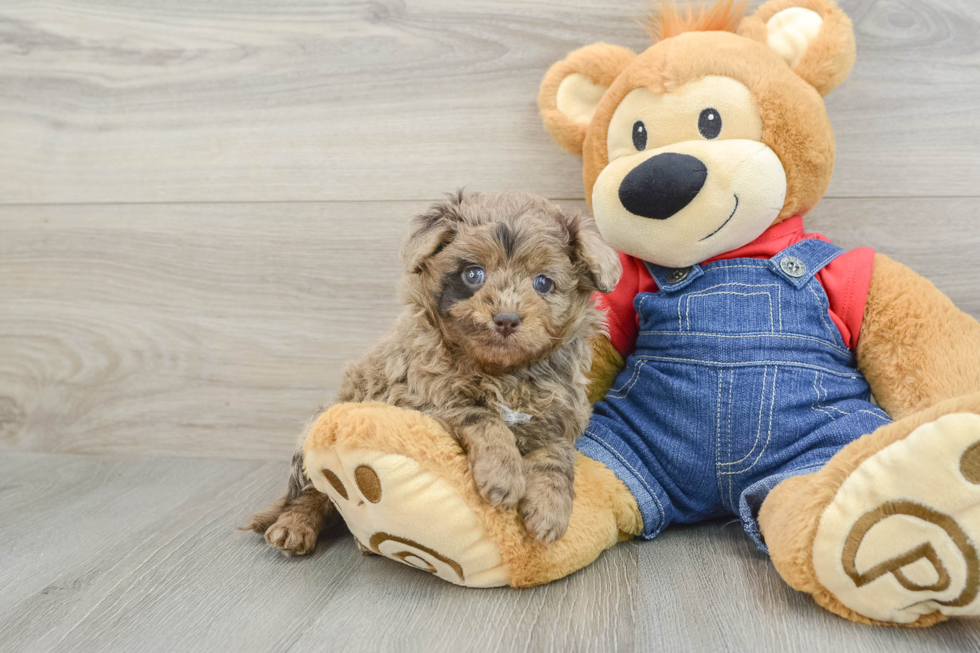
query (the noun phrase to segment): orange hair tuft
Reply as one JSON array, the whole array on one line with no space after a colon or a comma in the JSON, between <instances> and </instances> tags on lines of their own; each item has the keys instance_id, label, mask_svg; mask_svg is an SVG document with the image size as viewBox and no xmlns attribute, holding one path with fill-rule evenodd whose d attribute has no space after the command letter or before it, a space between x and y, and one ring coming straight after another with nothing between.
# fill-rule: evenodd
<instances>
[{"instance_id":1,"label":"orange hair tuft","mask_svg":"<svg viewBox=\"0 0 980 653\"><path fill-rule=\"evenodd\" d=\"M735 32L747 11L749 0L719 0L709 7L703 0L695 6L689 5L682 11L677 5L676 0L660 0L657 7L648 15L648 23L643 27L654 41L670 38L682 33L696 31L724 31Z\"/></svg>"}]
</instances>

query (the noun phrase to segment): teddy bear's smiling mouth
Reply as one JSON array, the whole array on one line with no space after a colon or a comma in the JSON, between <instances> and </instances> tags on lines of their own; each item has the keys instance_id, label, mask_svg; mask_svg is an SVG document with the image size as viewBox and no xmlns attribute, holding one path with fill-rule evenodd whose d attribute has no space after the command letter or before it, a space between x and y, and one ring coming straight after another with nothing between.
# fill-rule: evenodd
<instances>
[{"instance_id":1,"label":"teddy bear's smiling mouth","mask_svg":"<svg viewBox=\"0 0 980 653\"><path fill-rule=\"evenodd\" d=\"M709 234L698 241L703 241L708 239L716 234L726 226L734 216L737 209L739 205L739 199L737 195L734 195L735 201L735 205L732 212L728 218L719 227Z\"/></svg>"}]
</instances>

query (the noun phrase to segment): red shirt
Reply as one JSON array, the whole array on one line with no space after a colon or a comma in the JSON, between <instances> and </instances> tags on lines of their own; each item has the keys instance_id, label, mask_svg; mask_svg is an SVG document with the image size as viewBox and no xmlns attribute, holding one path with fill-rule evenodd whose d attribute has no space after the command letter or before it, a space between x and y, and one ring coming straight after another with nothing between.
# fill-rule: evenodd
<instances>
[{"instance_id":1,"label":"red shirt","mask_svg":"<svg viewBox=\"0 0 980 653\"><path fill-rule=\"evenodd\" d=\"M839 330L844 342L852 352L856 349L871 279L875 250L863 247L841 254L814 276L824 289L829 301L829 315ZM641 260L621 253L623 276L613 292L598 297L598 306L607 312L607 325L612 343L623 357L632 353L639 328L633 302L638 293L658 291L657 285ZM707 260L703 263L738 258L769 259L784 249L804 239L814 238L827 242L831 241L819 234L805 234L801 217L792 217L770 228L754 241L742 247Z\"/></svg>"}]
</instances>

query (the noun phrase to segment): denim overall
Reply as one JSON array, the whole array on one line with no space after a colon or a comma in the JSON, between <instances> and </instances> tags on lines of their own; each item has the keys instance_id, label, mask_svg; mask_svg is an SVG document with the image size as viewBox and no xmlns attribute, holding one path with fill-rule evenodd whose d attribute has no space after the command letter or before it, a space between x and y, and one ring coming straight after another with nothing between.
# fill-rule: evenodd
<instances>
[{"instance_id":1,"label":"denim overall","mask_svg":"<svg viewBox=\"0 0 980 653\"><path fill-rule=\"evenodd\" d=\"M806 238L769 259L729 259L676 270L647 265L660 291L640 294L634 300L640 328L635 350L604 400L595 405L592 421L578 444L579 451L609 467L635 495L643 517L645 538L653 538L671 522L690 523L721 515L738 514L747 533L766 552L755 516L769 491L786 478L818 470L845 445L891 421L885 413L870 402L870 389L829 315L828 297L814 275L843 251L824 241Z\"/></svg>"}]
</instances>

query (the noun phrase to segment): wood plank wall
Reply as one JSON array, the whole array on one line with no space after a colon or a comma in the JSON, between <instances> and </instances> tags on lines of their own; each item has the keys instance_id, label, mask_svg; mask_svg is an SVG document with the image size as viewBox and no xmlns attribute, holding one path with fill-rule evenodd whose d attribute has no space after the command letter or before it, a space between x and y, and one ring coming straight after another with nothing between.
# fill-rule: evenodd
<instances>
[{"instance_id":1,"label":"wood plank wall","mask_svg":"<svg viewBox=\"0 0 980 653\"><path fill-rule=\"evenodd\" d=\"M643 16L645 0L563 1L225 0L59 0L0 4L0 452L17 450L285 460L306 417L336 389L342 362L365 352L396 314L397 243L406 219L443 193L462 185L478 190L523 189L584 207L579 160L554 146L535 113L537 85L548 66L574 48L602 39L641 50L648 41L633 19ZM838 138L837 170L830 191L807 223L844 246L872 245L929 276L964 309L980 317L980 4L973 0L841 1L855 22L859 58L850 79L826 99Z\"/></svg>"}]
</instances>

